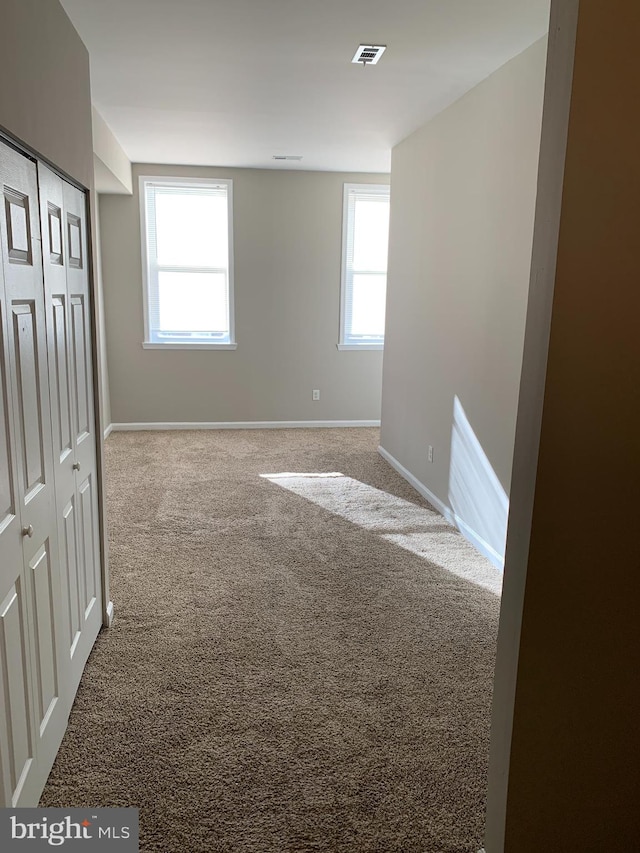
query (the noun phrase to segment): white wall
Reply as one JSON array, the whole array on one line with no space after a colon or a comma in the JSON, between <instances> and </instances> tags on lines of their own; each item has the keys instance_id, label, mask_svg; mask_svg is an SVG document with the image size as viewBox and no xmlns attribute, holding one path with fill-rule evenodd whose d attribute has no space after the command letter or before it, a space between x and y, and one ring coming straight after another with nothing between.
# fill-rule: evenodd
<instances>
[{"instance_id":1,"label":"white wall","mask_svg":"<svg viewBox=\"0 0 640 853\"><path fill-rule=\"evenodd\" d=\"M93 107L92 116L95 186L97 193L133 194L131 163L117 139L98 111Z\"/></svg>"},{"instance_id":2,"label":"white wall","mask_svg":"<svg viewBox=\"0 0 640 853\"><path fill-rule=\"evenodd\" d=\"M434 496L440 508L451 510L464 531L499 564L503 557L531 254L547 39L541 39L395 148L392 159L391 219L386 341L384 357L381 446ZM428 462L428 445L434 446L433 464Z\"/></svg>"},{"instance_id":3,"label":"white wall","mask_svg":"<svg viewBox=\"0 0 640 853\"><path fill-rule=\"evenodd\" d=\"M348 182L387 183L388 176L363 174L136 165L134 169L134 197L100 196L103 269L112 419L114 423L291 421L306 420L376 420L380 418L382 352L338 352L343 183ZM233 182L235 270L236 351L176 351L142 350L143 324L138 178L142 174L231 178ZM312 402L312 389L321 390L320 402Z\"/></svg>"}]
</instances>

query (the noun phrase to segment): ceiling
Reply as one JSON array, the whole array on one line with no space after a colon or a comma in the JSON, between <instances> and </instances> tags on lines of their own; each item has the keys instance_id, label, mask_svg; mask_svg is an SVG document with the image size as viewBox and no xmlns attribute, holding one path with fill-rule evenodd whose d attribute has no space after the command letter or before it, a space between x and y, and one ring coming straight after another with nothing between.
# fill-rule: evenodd
<instances>
[{"instance_id":1,"label":"ceiling","mask_svg":"<svg viewBox=\"0 0 640 853\"><path fill-rule=\"evenodd\" d=\"M542 36L548 29L549 0L107 0L60 0L90 52L93 102L133 162L348 171L389 172L391 147ZM369 42L388 46L378 65L365 67L350 63L359 44ZM300 162L274 161L273 155L303 155Z\"/></svg>"}]
</instances>

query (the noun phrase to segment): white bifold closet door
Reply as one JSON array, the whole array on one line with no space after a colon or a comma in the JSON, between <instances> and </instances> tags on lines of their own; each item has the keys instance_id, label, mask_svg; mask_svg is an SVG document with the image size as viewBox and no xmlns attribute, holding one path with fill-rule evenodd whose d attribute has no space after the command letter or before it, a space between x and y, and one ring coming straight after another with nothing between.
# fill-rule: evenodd
<instances>
[{"instance_id":1,"label":"white bifold closet door","mask_svg":"<svg viewBox=\"0 0 640 853\"><path fill-rule=\"evenodd\" d=\"M100 626L101 600L95 484L95 440L90 386L92 382L90 337L86 328L87 300L86 234L83 195L71 187L58 206L60 231L47 233L44 271L41 219L54 229L53 208L40 209L37 164L0 142L0 239L1 249L0 280L0 806L36 805L63 736L82 668ZM50 381L56 374L56 361L63 353L54 346L53 310L57 295L65 299L65 335L69 377L66 392ZM67 457L74 488L73 495L64 490L59 435L63 399L74 418ZM45 293L44 276L53 255L58 255L57 267L74 271ZM94 441L93 453L80 450L85 433ZM64 523L71 502L73 518L71 535ZM77 273L85 279L81 286Z\"/></svg>"},{"instance_id":2,"label":"white bifold closet door","mask_svg":"<svg viewBox=\"0 0 640 853\"><path fill-rule=\"evenodd\" d=\"M57 522L63 590L67 619L61 639L73 697L87 659L101 626L102 614L95 433L93 391L91 305L89 293L85 195L39 162L40 210L42 237L50 393L53 440L53 459Z\"/></svg>"}]
</instances>

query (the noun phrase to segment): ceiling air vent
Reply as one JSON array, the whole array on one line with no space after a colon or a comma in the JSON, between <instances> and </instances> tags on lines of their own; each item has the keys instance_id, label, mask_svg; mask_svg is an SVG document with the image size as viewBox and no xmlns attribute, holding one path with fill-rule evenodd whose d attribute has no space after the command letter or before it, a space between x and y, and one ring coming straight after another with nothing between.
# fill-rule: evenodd
<instances>
[{"instance_id":1,"label":"ceiling air vent","mask_svg":"<svg viewBox=\"0 0 640 853\"><path fill-rule=\"evenodd\" d=\"M295 161L299 161L303 159L302 155L273 155L273 160Z\"/></svg>"},{"instance_id":2,"label":"ceiling air vent","mask_svg":"<svg viewBox=\"0 0 640 853\"><path fill-rule=\"evenodd\" d=\"M367 65L368 64L376 64L387 47L384 45L360 45L353 58L352 63Z\"/></svg>"}]
</instances>

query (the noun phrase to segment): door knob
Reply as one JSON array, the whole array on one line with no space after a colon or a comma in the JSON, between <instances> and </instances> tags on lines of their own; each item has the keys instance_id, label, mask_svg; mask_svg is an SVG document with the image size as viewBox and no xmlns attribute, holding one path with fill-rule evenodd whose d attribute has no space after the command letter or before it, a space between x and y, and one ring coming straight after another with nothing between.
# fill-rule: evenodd
<instances>
[{"instance_id":1,"label":"door knob","mask_svg":"<svg viewBox=\"0 0 640 853\"><path fill-rule=\"evenodd\" d=\"M79 462L75 462L72 467L73 467L73 470L78 471L80 471L81 466Z\"/></svg>"},{"instance_id":2,"label":"door knob","mask_svg":"<svg viewBox=\"0 0 640 853\"><path fill-rule=\"evenodd\" d=\"M23 537L27 537L31 538L33 536L34 530L33 525L30 524L27 526L22 527L22 533Z\"/></svg>"}]
</instances>

